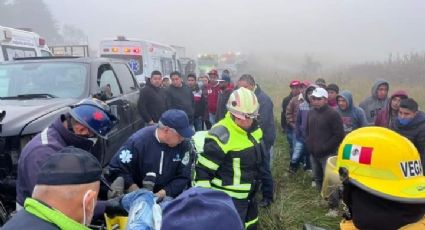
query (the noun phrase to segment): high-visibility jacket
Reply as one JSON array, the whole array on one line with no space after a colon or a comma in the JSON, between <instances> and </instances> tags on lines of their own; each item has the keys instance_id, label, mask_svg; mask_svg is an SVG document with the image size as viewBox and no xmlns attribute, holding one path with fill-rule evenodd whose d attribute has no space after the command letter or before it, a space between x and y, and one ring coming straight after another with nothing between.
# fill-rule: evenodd
<instances>
[{"instance_id":1,"label":"high-visibility jacket","mask_svg":"<svg viewBox=\"0 0 425 230\"><path fill-rule=\"evenodd\" d=\"M409 224L398 229L401 230L412 230L425 229L425 215L423 218L418 221L414 223ZM343 230L358 230L354 225L352 221L350 220L343 220L340 224L340 229Z\"/></svg>"},{"instance_id":2,"label":"high-visibility jacket","mask_svg":"<svg viewBox=\"0 0 425 230\"><path fill-rule=\"evenodd\" d=\"M224 119L215 124L207 134L205 139L204 150L198 157L196 166L195 185L223 191L233 198L238 199L247 199L251 191L254 191L256 179L261 179L262 175L267 175L270 171L265 169L262 163L265 154L262 142L262 132L258 125L254 124L250 131L246 131L239 127L232 119L228 112Z\"/></svg>"}]
</instances>

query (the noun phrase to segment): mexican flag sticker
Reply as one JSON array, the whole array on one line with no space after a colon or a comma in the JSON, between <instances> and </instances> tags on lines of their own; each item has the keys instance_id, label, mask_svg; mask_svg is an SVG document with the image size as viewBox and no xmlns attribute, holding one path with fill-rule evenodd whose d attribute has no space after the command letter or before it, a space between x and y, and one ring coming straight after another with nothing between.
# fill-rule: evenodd
<instances>
[{"instance_id":1,"label":"mexican flag sticker","mask_svg":"<svg viewBox=\"0 0 425 230\"><path fill-rule=\"evenodd\" d=\"M344 147L342 159L346 160L350 160L361 164L365 164L370 165L372 156L373 148L360 146L350 144L346 144Z\"/></svg>"}]
</instances>

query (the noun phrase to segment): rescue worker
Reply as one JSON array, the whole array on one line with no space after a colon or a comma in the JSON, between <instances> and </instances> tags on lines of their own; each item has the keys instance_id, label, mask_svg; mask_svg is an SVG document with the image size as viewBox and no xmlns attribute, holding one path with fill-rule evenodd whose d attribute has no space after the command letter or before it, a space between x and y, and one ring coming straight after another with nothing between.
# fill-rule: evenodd
<instances>
[{"instance_id":1,"label":"rescue worker","mask_svg":"<svg viewBox=\"0 0 425 230\"><path fill-rule=\"evenodd\" d=\"M181 110L172 109L163 113L157 125L145 127L134 133L118 151L111 160L109 167L110 176L109 180L113 181L118 177L124 177L125 190L134 191L143 187L143 180L148 173L154 173L156 177L153 191L160 200L169 197L177 197L186 187L190 181L190 143L185 139L189 139L194 133L190 126L188 118L185 112Z\"/></svg>"},{"instance_id":2,"label":"rescue worker","mask_svg":"<svg viewBox=\"0 0 425 230\"><path fill-rule=\"evenodd\" d=\"M344 203L348 208L344 219L340 224L341 230L366 229L397 229L408 230L425 229L425 178L422 172L423 170L418 152L409 140L388 129L379 127L366 127L355 130L347 135L340 146L336 166L334 173L339 175L342 180L343 188L342 194Z\"/></svg>"},{"instance_id":3,"label":"rescue worker","mask_svg":"<svg viewBox=\"0 0 425 230\"><path fill-rule=\"evenodd\" d=\"M30 197L36 184L38 172L45 161L50 157L63 148L69 146L73 146L88 151L90 151L94 145L97 137L104 137L113 127L117 120L115 116L111 114L108 105L96 99L91 98L83 100L72 108L68 114L62 115L47 128L37 135L26 145L22 151L18 161L18 166L17 185L16 189L17 193L17 210L21 209L26 198Z\"/></svg>"},{"instance_id":4,"label":"rescue worker","mask_svg":"<svg viewBox=\"0 0 425 230\"><path fill-rule=\"evenodd\" d=\"M269 187L273 187L269 165L266 159L266 155L264 145L262 141L262 132L256 120L258 116L259 104L255 95L251 90L241 87L230 95L227 106L228 112L225 117L215 125L211 129L206 136L203 152L198 156L198 160L196 166L195 185L222 191L228 194L232 199L242 221L247 229L256 229L258 220L258 212L257 203L255 197L260 181L265 185ZM273 200L272 189L267 195L267 199Z\"/></svg>"}]
</instances>

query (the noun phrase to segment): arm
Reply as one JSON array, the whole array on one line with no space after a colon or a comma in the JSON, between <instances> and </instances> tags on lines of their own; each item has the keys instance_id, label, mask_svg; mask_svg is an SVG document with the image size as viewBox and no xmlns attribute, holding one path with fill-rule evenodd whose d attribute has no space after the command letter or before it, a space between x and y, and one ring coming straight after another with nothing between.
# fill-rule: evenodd
<instances>
[{"instance_id":1,"label":"arm","mask_svg":"<svg viewBox=\"0 0 425 230\"><path fill-rule=\"evenodd\" d=\"M138 103L138 108L139 112L144 120L148 123L152 121L152 118L149 113L149 110L147 109L146 102L148 99L148 98L145 92L146 90L141 89L140 91Z\"/></svg>"},{"instance_id":2,"label":"arm","mask_svg":"<svg viewBox=\"0 0 425 230\"><path fill-rule=\"evenodd\" d=\"M344 135L343 123L341 118L339 114L335 112L333 116L329 119L331 132L332 132L331 138L329 138L324 144L323 142L322 148L320 152L324 152L329 153L339 146L339 145L343 139L345 134Z\"/></svg>"},{"instance_id":3,"label":"arm","mask_svg":"<svg viewBox=\"0 0 425 230\"><path fill-rule=\"evenodd\" d=\"M183 161L186 157L191 158L191 156L188 142L186 142L185 145L184 152L185 152L184 156L182 160L177 168L175 175L163 189L165 190L167 196L175 197L182 193L185 188L186 188L190 181L191 169L191 165L192 159L188 159L188 163L187 161L185 165Z\"/></svg>"},{"instance_id":4,"label":"arm","mask_svg":"<svg viewBox=\"0 0 425 230\"><path fill-rule=\"evenodd\" d=\"M360 127L364 127L368 126L368 124L365 113L363 109L359 108L359 119Z\"/></svg>"},{"instance_id":5,"label":"arm","mask_svg":"<svg viewBox=\"0 0 425 230\"><path fill-rule=\"evenodd\" d=\"M264 133L263 137L264 143L265 141L266 146L272 146L274 143L276 136L276 135L273 110L273 102L268 97L268 100L265 100L263 105L260 105L259 112L259 113L261 117L261 123L260 123L263 133Z\"/></svg>"},{"instance_id":6,"label":"arm","mask_svg":"<svg viewBox=\"0 0 425 230\"><path fill-rule=\"evenodd\" d=\"M286 109L286 117L287 125L291 128L293 129L295 126L295 122L293 118L295 116L293 116L295 108L295 104L294 100L298 99L295 97L293 98L292 98L288 105Z\"/></svg>"},{"instance_id":7,"label":"arm","mask_svg":"<svg viewBox=\"0 0 425 230\"><path fill-rule=\"evenodd\" d=\"M273 186L274 188L273 180L270 167L270 154L265 152L266 151L265 147L263 143L261 143L261 149L262 163L260 166L259 175L260 179L262 182L262 190L263 198L266 198L272 201L273 199L273 190L274 192Z\"/></svg>"},{"instance_id":8,"label":"arm","mask_svg":"<svg viewBox=\"0 0 425 230\"><path fill-rule=\"evenodd\" d=\"M128 189L129 187L136 188L133 186L137 186L134 180L133 175L137 174L136 170L138 167L137 162L139 162L138 151L133 145L128 142L122 146L113 157L110 162L108 166L110 174L113 179L120 176L124 179L125 188Z\"/></svg>"}]
</instances>

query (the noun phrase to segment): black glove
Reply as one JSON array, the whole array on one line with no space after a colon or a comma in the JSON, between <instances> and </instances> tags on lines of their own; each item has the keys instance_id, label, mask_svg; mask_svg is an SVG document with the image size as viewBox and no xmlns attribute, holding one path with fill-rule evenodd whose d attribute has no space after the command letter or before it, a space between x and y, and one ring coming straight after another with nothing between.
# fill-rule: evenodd
<instances>
[{"instance_id":1,"label":"black glove","mask_svg":"<svg viewBox=\"0 0 425 230\"><path fill-rule=\"evenodd\" d=\"M110 199L106 201L106 205L105 210L106 215L110 218L112 218L116 216L127 216L128 214L128 213L123 207L121 203L122 197L124 196L120 196L113 199Z\"/></svg>"}]
</instances>

